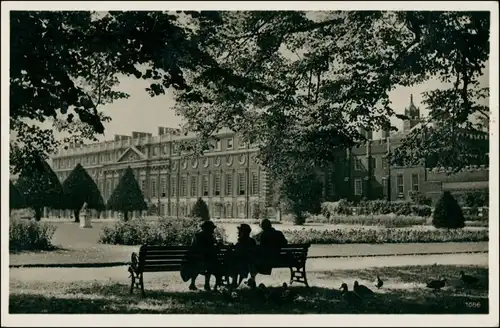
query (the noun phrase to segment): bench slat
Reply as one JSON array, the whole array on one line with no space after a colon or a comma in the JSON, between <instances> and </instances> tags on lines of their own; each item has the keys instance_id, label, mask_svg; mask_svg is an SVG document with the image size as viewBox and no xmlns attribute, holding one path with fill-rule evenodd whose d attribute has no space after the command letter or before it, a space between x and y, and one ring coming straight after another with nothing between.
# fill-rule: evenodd
<instances>
[{"instance_id":1,"label":"bench slat","mask_svg":"<svg viewBox=\"0 0 500 328\"><path fill-rule=\"evenodd\" d=\"M181 267L181 265L161 265L157 266L152 266L143 268L142 272L162 272L179 271Z\"/></svg>"}]
</instances>

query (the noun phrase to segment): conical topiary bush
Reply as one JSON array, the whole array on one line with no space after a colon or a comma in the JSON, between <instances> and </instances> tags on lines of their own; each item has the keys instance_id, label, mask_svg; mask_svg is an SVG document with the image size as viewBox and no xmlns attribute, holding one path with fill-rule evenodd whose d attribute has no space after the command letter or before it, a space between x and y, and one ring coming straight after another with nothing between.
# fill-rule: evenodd
<instances>
[{"instance_id":1,"label":"conical topiary bush","mask_svg":"<svg viewBox=\"0 0 500 328\"><path fill-rule=\"evenodd\" d=\"M463 213L461 208L457 201L451 194L449 191L445 191L441 197L436 204L435 209L433 214L433 218L432 223L437 228L447 228L452 229L463 228L465 225L465 221Z\"/></svg>"},{"instance_id":2,"label":"conical topiary bush","mask_svg":"<svg viewBox=\"0 0 500 328\"><path fill-rule=\"evenodd\" d=\"M201 198L198 198L197 202L195 204L192 209L190 216L194 218L200 218L204 221L206 221L210 220L209 210L207 205L205 201Z\"/></svg>"},{"instance_id":3,"label":"conical topiary bush","mask_svg":"<svg viewBox=\"0 0 500 328\"><path fill-rule=\"evenodd\" d=\"M117 186L109 198L107 204L107 209L122 212L123 214L124 221L128 221L128 213L132 211L142 211L147 209L147 205L144 199L144 196L134 176L132 169L128 167L119 181Z\"/></svg>"}]
</instances>

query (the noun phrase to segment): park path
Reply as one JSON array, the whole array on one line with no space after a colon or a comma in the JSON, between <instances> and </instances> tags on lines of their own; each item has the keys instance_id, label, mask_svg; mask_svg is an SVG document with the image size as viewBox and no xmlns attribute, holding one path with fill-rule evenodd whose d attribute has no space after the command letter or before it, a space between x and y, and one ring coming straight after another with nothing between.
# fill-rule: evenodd
<instances>
[{"instance_id":1,"label":"park path","mask_svg":"<svg viewBox=\"0 0 500 328\"><path fill-rule=\"evenodd\" d=\"M23 252L9 255L9 265L14 267L23 265L32 266L41 266L45 265L52 266L60 265L71 266L75 264L92 266L107 265L118 265L130 261L130 253L139 251L139 246L105 245L98 243L100 233L104 227L113 223L111 222L93 222L93 229L81 229L78 225L71 222L66 221L57 223L57 229L54 236L53 243L62 248L54 251L42 252ZM347 257L370 256L422 254L465 253L488 252L488 242L475 242L473 243L422 243L400 244L350 244L328 245L312 245L308 254L310 258L325 257ZM234 234L229 236L231 241L235 238L236 224L226 224L225 230ZM288 228L284 225L280 225L280 229Z\"/></svg>"},{"instance_id":2,"label":"park path","mask_svg":"<svg viewBox=\"0 0 500 328\"><path fill-rule=\"evenodd\" d=\"M476 243L422 243L400 244L364 244L312 245L309 251L308 257L310 258L373 257L399 255L397 256L412 255L439 254L470 253L488 253L488 242L478 242ZM26 266L57 266L55 265L67 266L83 264L94 265L104 264L113 265L129 262L131 253L139 251L139 246L129 246L80 244L67 249L45 252L30 252L14 254L10 254L9 259L9 264L11 267Z\"/></svg>"},{"instance_id":3,"label":"park path","mask_svg":"<svg viewBox=\"0 0 500 328\"><path fill-rule=\"evenodd\" d=\"M317 272L341 270L351 270L382 267L388 267L418 265L474 265L488 267L488 254L484 253L476 254L457 254L435 255L407 256L374 257L356 258L329 258L311 259L307 261L307 273ZM40 281L45 283L54 282L97 281L115 281L128 283L128 273L125 266L115 266L117 267L97 268L13 268L9 269L10 282L18 281L26 283ZM178 276L178 273L148 273L148 279L156 278L168 275L173 275ZM263 279L271 281L274 280L272 276L264 276Z\"/></svg>"}]
</instances>

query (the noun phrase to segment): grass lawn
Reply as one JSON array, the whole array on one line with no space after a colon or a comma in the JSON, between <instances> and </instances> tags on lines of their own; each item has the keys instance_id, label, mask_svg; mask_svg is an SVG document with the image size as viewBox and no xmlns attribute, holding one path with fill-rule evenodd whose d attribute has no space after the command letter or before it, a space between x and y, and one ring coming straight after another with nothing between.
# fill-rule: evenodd
<instances>
[{"instance_id":1,"label":"grass lawn","mask_svg":"<svg viewBox=\"0 0 500 328\"><path fill-rule=\"evenodd\" d=\"M51 251L11 253L9 257L9 265L46 264L100 263L128 262L132 253L138 251L138 246L107 245L98 243L100 232L104 226L114 224L114 222L102 220L93 224L93 228L83 229L73 222L60 220L56 222L51 222L57 226L52 243L59 248ZM365 244L333 245L312 245L308 255L312 257L331 256L351 256L391 254L434 253L438 252L443 253L488 251L488 242L479 242L477 243L445 243L405 244L379 244L375 245ZM224 224L226 231L235 233L237 224ZM284 225L279 225L277 229L282 229ZM314 224L312 227L317 228Z\"/></svg>"},{"instance_id":2,"label":"grass lawn","mask_svg":"<svg viewBox=\"0 0 500 328\"><path fill-rule=\"evenodd\" d=\"M368 313L379 314L452 314L488 313L488 269L479 266L432 265L430 266L406 266L348 270L321 271L311 272L308 276L312 287L308 289L299 285L290 287L297 296L296 300L269 299L245 287L240 287L235 299L231 300L221 293L187 290L187 284L182 282L178 273L161 273L145 275L146 298L142 298L137 294L129 295L125 268L122 279L108 277L90 280L88 276L82 280L68 278L61 281L54 279L18 279L11 269L9 313L77 313L86 314L109 313L120 314L139 313L152 314L157 313L194 314L334 314ZM351 287L354 280L371 287L377 272L385 282L383 288L377 291L372 299L364 299L362 304L357 306L350 305L340 298L339 286L345 281ZM289 279L289 270L274 270L272 276L258 276L259 282L263 282L271 290L277 290L281 283ZM425 287L425 282L445 275L449 281L448 286L440 292L434 293ZM480 278L480 284L475 288L465 288L458 279L460 269ZM201 288L203 278L199 277L198 283Z\"/></svg>"}]
</instances>

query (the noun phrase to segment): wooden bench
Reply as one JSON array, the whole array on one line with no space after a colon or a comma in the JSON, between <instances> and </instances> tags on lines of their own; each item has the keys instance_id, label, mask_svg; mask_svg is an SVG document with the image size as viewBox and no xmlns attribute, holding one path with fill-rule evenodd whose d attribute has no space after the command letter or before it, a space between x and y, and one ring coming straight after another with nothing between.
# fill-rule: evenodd
<instances>
[{"instance_id":1,"label":"wooden bench","mask_svg":"<svg viewBox=\"0 0 500 328\"><path fill-rule=\"evenodd\" d=\"M134 252L131 256L131 263L128 269L131 280L130 293L132 294L135 288L140 288L142 296L145 296L144 287L144 273L151 272L171 272L180 271L183 264L187 263L188 259L188 253L190 260L196 259L199 255L189 252L191 246L166 246L144 245L140 247L139 254ZM305 266L308 250L311 244L291 244L281 249L279 255L270 263L273 268L289 268L291 276L290 283L297 282L303 283L309 288L307 280ZM222 284L229 284L230 268L231 264L228 260L233 251L233 246L229 245L224 245L219 247L217 257L219 262L219 266L223 269ZM204 272L199 273L204 275Z\"/></svg>"},{"instance_id":2,"label":"wooden bench","mask_svg":"<svg viewBox=\"0 0 500 328\"><path fill-rule=\"evenodd\" d=\"M294 282L304 283L306 287L310 287L307 280L306 269L306 264L310 243L306 244L290 244L282 248L275 262L272 262L272 268L290 268L290 286Z\"/></svg>"}]
</instances>

